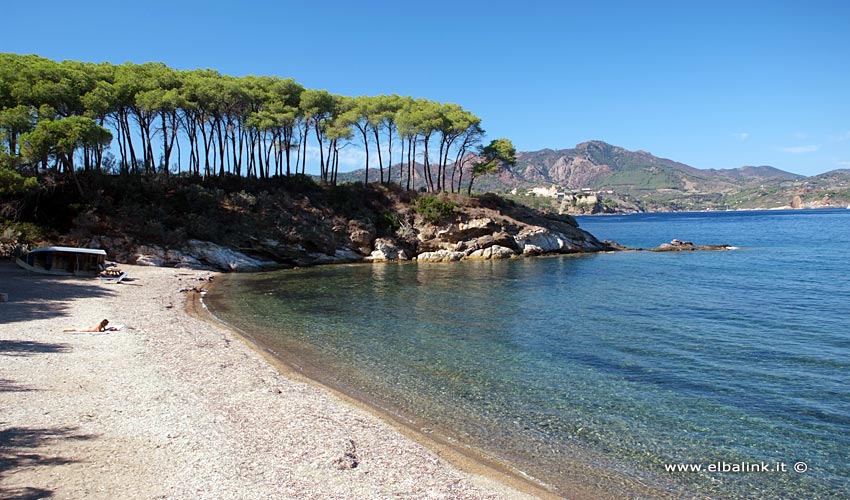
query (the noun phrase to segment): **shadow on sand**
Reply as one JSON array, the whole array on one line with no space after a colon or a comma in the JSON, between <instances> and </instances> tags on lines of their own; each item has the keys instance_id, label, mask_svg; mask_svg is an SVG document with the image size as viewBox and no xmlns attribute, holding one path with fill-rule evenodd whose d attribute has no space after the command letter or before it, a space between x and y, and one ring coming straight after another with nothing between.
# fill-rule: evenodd
<instances>
[{"instance_id":1,"label":"shadow on sand","mask_svg":"<svg viewBox=\"0 0 850 500\"><path fill-rule=\"evenodd\" d=\"M44 428L8 427L0 429L0 481L17 470L25 468L30 469L36 467L62 465L79 462L76 460L39 453L39 449L53 441L61 439L80 440L90 440L95 436L78 434L75 427ZM6 487L0 486L0 498L18 500L48 498L53 497L54 491L47 489L35 487Z\"/></svg>"},{"instance_id":2,"label":"shadow on sand","mask_svg":"<svg viewBox=\"0 0 850 500\"><path fill-rule=\"evenodd\" d=\"M35 354L40 354L61 353L70 352L70 348L67 344L22 340L6 340L0 339L0 355L13 356L27 356Z\"/></svg>"},{"instance_id":3,"label":"shadow on sand","mask_svg":"<svg viewBox=\"0 0 850 500\"><path fill-rule=\"evenodd\" d=\"M8 379L4 379L0 378L0 393L7 392L30 392L35 390L29 387L19 385L16 381Z\"/></svg>"},{"instance_id":4,"label":"shadow on sand","mask_svg":"<svg viewBox=\"0 0 850 500\"><path fill-rule=\"evenodd\" d=\"M24 488L9 488L11 489L0 488L0 495L3 495L2 499L9 500L35 500L49 498L53 497L53 491L39 488L26 487Z\"/></svg>"},{"instance_id":5,"label":"shadow on sand","mask_svg":"<svg viewBox=\"0 0 850 500\"><path fill-rule=\"evenodd\" d=\"M0 325L24 321L47 319L68 315L69 305L74 299L92 297L107 297L116 293L108 286L121 286L101 284L96 278L84 278L40 275L26 271L9 262L0 262L0 293L8 293L8 302L0 303Z\"/></svg>"},{"instance_id":6,"label":"shadow on sand","mask_svg":"<svg viewBox=\"0 0 850 500\"><path fill-rule=\"evenodd\" d=\"M0 262L0 293L8 294L8 302L0 302L0 330L10 331L18 322L49 319L68 315L73 300L90 297L107 297L116 293L94 279L47 276L27 272L8 262ZM57 427L49 428L8 426L0 412L0 498L11 500L25 500L51 498L56 494L53 490L33 485L13 486L6 484L6 480L19 471L42 467L58 466L74 463L79 460L54 455L50 452L56 442L64 440L91 440L96 436L79 434L76 427ZM68 344L27 340L7 339L0 339L0 364L4 356L21 357L70 352L72 347ZM0 378L0 394L22 393L38 390L8 378Z\"/></svg>"}]
</instances>

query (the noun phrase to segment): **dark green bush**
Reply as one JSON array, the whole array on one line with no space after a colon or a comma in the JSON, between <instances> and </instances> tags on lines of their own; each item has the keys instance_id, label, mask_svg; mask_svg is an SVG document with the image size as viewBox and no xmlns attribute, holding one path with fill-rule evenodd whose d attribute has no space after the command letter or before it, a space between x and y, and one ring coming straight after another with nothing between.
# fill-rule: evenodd
<instances>
[{"instance_id":1,"label":"dark green bush","mask_svg":"<svg viewBox=\"0 0 850 500\"><path fill-rule=\"evenodd\" d=\"M376 225L379 231L383 234L392 234L401 228L401 222L397 214L393 212L383 212L380 216Z\"/></svg>"},{"instance_id":2,"label":"dark green bush","mask_svg":"<svg viewBox=\"0 0 850 500\"><path fill-rule=\"evenodd\" d=\"M38 185L37 180L33 177L29 177L23 176L14 170L0 165L0 198L14 195L35 189Z\"/></svg>"},{"instance_id":3,"label":"dark green bush","mask_svg":"<svg viewBox=\"0 0 850 500\"><path fill-rule=\"evenodd\" d=\"M421 196L414 201L414 211L430 222L434 223L453 215L458 207L458 205L452 202L444 200L434 196Z\"/></svg>"},{"instance_id":4,"label":"dark green bush","mask_svg":"<svg viewBox=\"0 0 850 500\"><path fill-rule=\"evenodd\" d=\"M33 223L4 221L0 220L0 243L10 244L13 243L34 243L46 239L50 231Z\"/></svg>"}]
</instances>

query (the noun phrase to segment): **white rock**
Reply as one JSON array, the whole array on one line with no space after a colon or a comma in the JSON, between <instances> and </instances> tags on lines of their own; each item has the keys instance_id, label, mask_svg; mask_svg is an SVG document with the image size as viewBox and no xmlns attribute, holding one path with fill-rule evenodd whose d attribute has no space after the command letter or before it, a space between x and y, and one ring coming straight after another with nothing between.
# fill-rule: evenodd
<instances>
[{"instance_id":1,"label":"white rock","mask_svg":"<svg viewBox=\"0 0 850 500\"><path fill-rule=\"evenodd\" d=\"M451 224L437 231L435 237L448 242L458 242L476 238L494 232L499 227L491 218L477 218L464 223Z\"/></svg>"},{"instance_id":2,"label":"white rock","mask_svg":"<svg viewBox=\"0 0 850 500\"><path fill-rule=\"evenodd\" d=\"M473 251L467 255L467 259L487 259L490 257L484 255L487 253L492 253L489 247L485 249L478 249Z\"/></svg>"},{"instance_id":3,"label":"white rock","mask_svg":"<svg viewBox=\"0 0 850 500\"><path fill-rule=\"evenodd\" d=\"M536 227L531 230L524 230L515 238L523 254L549 253L562 251L570 246L569 239L564 235L560 233L554 233L544 228Z\"/></svg>"},{"instance_id":4,"label":"white rock","mask_svg":"<svg viewBox=\"0 0 850 500\"><path fill-rule=\"evenodd\" d=\"M359 253L347 247L341 247L335 251L334 255L329 255L322 253L312 253L308 254L310 258L312 258L314 264L329 264L353 262L364 260L363 256Z\"/></svg>"},{"instance_id":5,"label":"white rock","mask_svg":"<svg viewBox=\"0 0 850 500\"><path fill-rule=\"evenodd\" d=\"M458 261L465 257L465 253L461 252L445 250L438 250L433 252L425 252L417 256L416 260L422 262L453 262Z\"/></svg>"},{"instance_id":6,"label":"white rock","mask_svg":"<svg viewBox=\"0 0 850 500\"><path fill-rule=\"evenodd\" d=\"M166 265L181 268L212 270L216 268L203 263L196 258L179 251L170 249L165 254Z\"/></svg>"},{"instance_id":7,"label":"white rock","mask_svg":"<svg viewBox=\"0 0 850 500\"><path fill-rule=\"evenodd\" d=\"M516 253L513 249L506 247L498 245L494 245L485 250L491 250L491 259L499 259L510 258L515 257Z\"/></svg>"},{"instance_id":8,"label":"white rock","mask_svg":"<svg viewBox=\"0 0 850 500\"><path fill-rule=\"evenodd\" d=\"M494 245L483 249L479 249L469 253L466 257L467 260L483 260L500 259L511 258L517 255L515 251L507 247L496 245Z\"/></svg>"},{"instance_id":9,"label":"white rock","mask_svg":"<svg viewBox=\"0 0 850 500\"><path fill-rule=\"evenodd\" d=\"M163 248L155 245L141 245L136 249L135 258L135 262L137 265L148 266L155 266L160 267L166 264L165 256L166 252Z\"/></svg>"},{"instance_id":10,"label":"white rock","mask_svg":"<svg viewBox=\"0 0 850 500\"><path fill-rule=\"evenodd\" d=\"M265 267L274 266L276 263L269 261L263 261L252 258L242 253L210 242L198 240L188 240L188 245L184 252L185 254L201 261L206 262L220 269L228 271L241 271L256 270Z\"/></svg>"},{"instance_id":11,"label":"white rock","mask_svg":"<svg viewBox=\"0 0 850 500\"><path fill-rule=\"evenodd\" d=\"M377 238L374 243L375 250L363 260L374 262L380 262L396 260L407 260L406 254L396 246L394 241L383 238Z\"/></svg>"}]
</instances>

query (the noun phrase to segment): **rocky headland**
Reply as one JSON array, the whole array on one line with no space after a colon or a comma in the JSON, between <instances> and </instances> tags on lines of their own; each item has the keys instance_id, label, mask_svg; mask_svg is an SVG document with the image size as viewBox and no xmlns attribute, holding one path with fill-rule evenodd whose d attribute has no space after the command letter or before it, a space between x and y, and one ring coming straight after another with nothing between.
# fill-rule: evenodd
<instances>
[{"instance_id":1,"label":"rocky headland","mask_svg":"<svg viewBox=\"0 0 850 500\"><path fill-rule=\"evenodd\" d=\"M435 194L407 191L395 186L353 184L340 186L319 186L306 179L252 184L246 180L227 180L200 184L179 179L168 182L142 182L128 189L121 178L97 177L81 180L90 194L82 204L75 188L59 184L47 197L39 197L33 207L31 198L17 199L17 207L24 216L31 212L30 221L6 226L0 239L0 253L9 256L42 245L63 245L105 249L110 260L130 264L237 272L337 263L402 261L437 262L503 259L541 255L636 250L611 241L601 241L579 227L573 216L537 210L493 194L471 197L455 194ZM655 251L717 250L731 248L726 245L699 245L675 240L651 250Z\"/></svg>"},{"instance_id":2,"label":"rocky headland","mask_svg":"<svg viewBox=\"0 0 850 500\"><path fill-rule=\"evenodd\" d=\"M615 246L598 240L591 234L579 228L572 216L543 213L493 196L470 198L455 196L438 201L445 213L435 215L418 211L416 203L393 203L392 210L382 215L390 227L381 227L370 217L342 218L306 208L298 217L297 225L308 230L293 230L284 238L246 232L242 241L236 246L192 238L169 245L138 241L125 235L94 235L83 242L83 246L105 249L114 260L133 264L228 271L254 271L264 269L336 263L404 261L439 262L500 259L548 254L581 253L617 250ZM423 196L418 199L440 200Z\"/></svg>"}]
</instances>

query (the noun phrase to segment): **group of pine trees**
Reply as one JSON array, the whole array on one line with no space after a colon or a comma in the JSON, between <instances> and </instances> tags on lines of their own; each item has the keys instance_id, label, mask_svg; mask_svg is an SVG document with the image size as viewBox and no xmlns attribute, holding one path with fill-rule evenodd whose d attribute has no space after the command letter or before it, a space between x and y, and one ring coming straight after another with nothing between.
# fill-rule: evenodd
<instances>
[{"instance_id":1,"label":"group of pine trees","mask_svg":"<svg viewBox=\"0 0 850 500\"><path fill-rule=\"evenodd\" d=\"M377 178L370 181L395 182L408 188L423 186L430 191L460 191L464 171L474 174L488 171L501 161L511 161L514 147L504 138L479 147L484 135L480 118L456 105L393 95L350 97L305 88L292 79L264 76L231 77L212 70L177 71L160 63L99 64L71 61L57 62L37 56L0 53L0 169L25 176L43 172L106 171L119 174L221 176L229 175L258 178L306 173L309 143L317 151L320 176L324 183L337 184L341 148L355 143L365 151L365 183L370 182L368 170L377 164Z\"/></svg>"}]
</instances>

